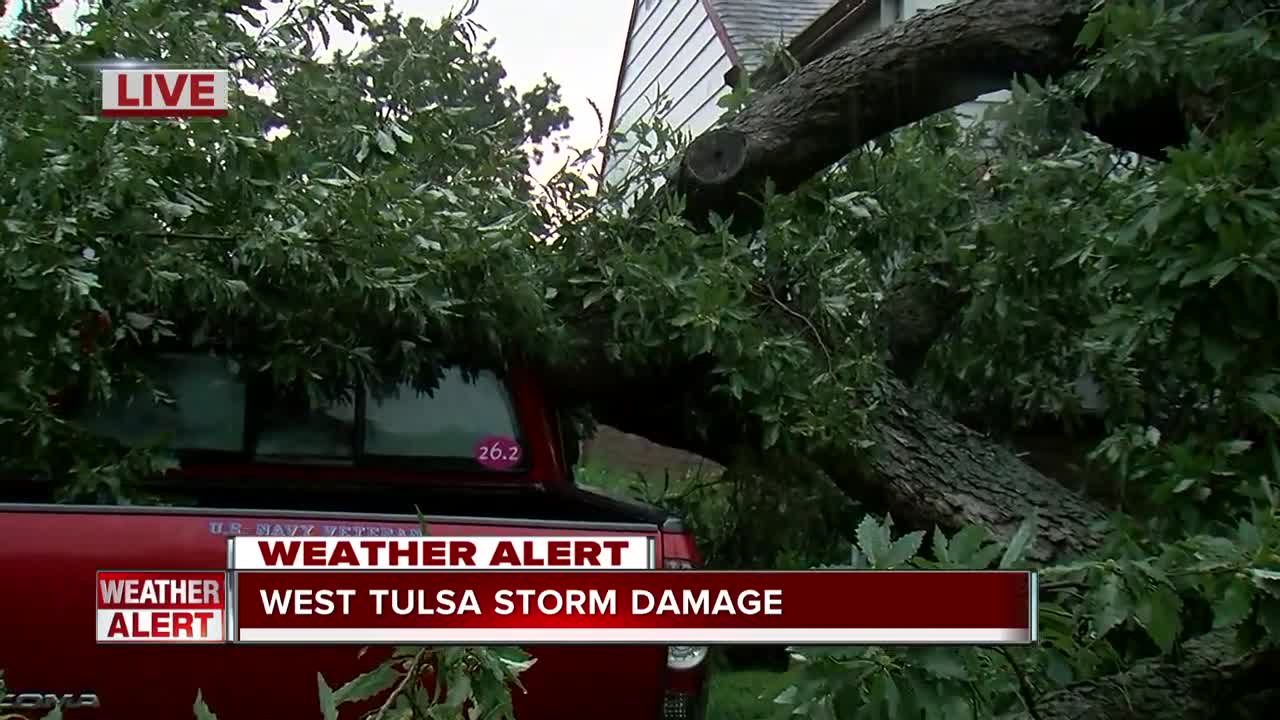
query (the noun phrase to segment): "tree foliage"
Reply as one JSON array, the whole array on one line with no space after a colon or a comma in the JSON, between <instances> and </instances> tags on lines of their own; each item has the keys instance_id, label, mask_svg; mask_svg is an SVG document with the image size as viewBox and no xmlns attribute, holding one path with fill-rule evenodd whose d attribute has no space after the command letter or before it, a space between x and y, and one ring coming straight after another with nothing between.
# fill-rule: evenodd
<instances>
[{"instance_id":1,"label":"tree foliage","mask_svg":"<svg viewBox=\"0 0 1280 720\"><path fill-rule=\"evenodd\" d=\"M120 479L143 467L97 452L57 408L123 392L145 379L146 358L158 348L220 348L249 369L328 397L345 391L353 379L381 376L429 379L445 354L491 364L539 347L545 312L542 290L530 272L541 221L532 200L525 145L541 141L566 121L551 84L520 95L502 83L503 71L464 17L433 26L352 1L301 5L263 27L262 3L133 3L86 17L87 31L51 43L33 27L1 50L7 91L33 100L3 108L3 306L4 370L12 380L1 395L6 464L58 476L76 470L82 481L66 488L73 494L117 493ZM216 121L118 123L95 117L93 63L132 58L181 59L196 66L230 67L237 82L236 112ZM359 52L318 57L327 24L360 25L369 41ZM286 128L288 137L270 140L266 131Z\"/></svg>"}]
</instances>

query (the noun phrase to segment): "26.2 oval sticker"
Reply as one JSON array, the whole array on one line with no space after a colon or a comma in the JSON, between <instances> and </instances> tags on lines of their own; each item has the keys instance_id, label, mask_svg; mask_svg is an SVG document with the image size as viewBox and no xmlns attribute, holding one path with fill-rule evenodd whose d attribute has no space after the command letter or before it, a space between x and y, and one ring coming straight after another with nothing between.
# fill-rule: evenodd
<instances>
[{"instance_id":1,"label":"26.2 oval sticker","mask_svg":"<svg viewBox=\"0 0 1280 720\"><path fill-rule=\"evenodd\" d=\"M522 450L516 441L512 438L497 436L488 436L479 441L475 446L473 451L475 460L483 466L490 469L501 470L509 469L519 464L522 459Z\"/></svg>"}]
</instances>

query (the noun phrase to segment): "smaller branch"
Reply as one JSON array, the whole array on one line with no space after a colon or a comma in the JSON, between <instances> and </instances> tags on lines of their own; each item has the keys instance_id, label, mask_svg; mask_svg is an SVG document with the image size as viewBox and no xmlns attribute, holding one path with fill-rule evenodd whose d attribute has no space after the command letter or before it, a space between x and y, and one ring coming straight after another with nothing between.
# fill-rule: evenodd
<instances>
[{"instance_id":1,"label":"smaller branch","mask_svg":"<svg viewBox=\"0 0 1280 720\"><path fill-rule=\"evenodd\" d=\"M165 232L145 231L136 234L146 237L203 240L236 241L237 238L225 235L217 234L210 234L187 232L177 232L169 231Z\"/></svg>"},{"instance_id":2,"label":"smaller branch","mask_svg":"<svg viewBox=\"0 0 1280 720\"><path fill-rule=\"evenodd\" d=\"M264 39L277 29L286 19L290 19L293 15L300 7L298 0L292 0L284 12L272 22L263 27L254 40L254 46L261 44Z\"/></svg>"},{"instance_id":3,"label":"smaller branch","mask_svg":"<svg viewBox=\"0 0 1280 720\"><path fill-rule=\"evenodd\" d=\"M1118 152L1112 155L1108 169L1102 174L1097 183L1087 195L1095 195L1100 191L1106 182L1119 165L1122 157Z\"/></svg>"},{"instance_id":4,"label":"smaller branch","mask_svg":"<svg viewBox=\"0 0 1280 720\"><path fill-rule=\"evenodd\" d=\"M1019 682L1019 695L1028 713L1033 720L1043 720L1037 711L1034 699L1035 695L1034 690L1020 665L1008 650L1002 646L996 649L1004 658L1014 672Z\"/></svg>"},{"instance_id":5,"label":"smaller branch","mask_svg":"<svg viewBox=\"0 0 1280 720\"><path fill-rule=\"evenodd\" d=\"M693 486L671 499L680 501L697 493L722 485L730 483L731 480L723 476Z\"/></svg>"},{"instance_id":6,"label":"smaller branch","mask_svg":"<svg viewBox=\"0 0 1280 720\"><path fill-rule=\"evenodd\" d=\"M757 297L770 300L786 313L799 320L808 327L826 358L828 373L835 376L834 363L832 355L823 339L822 335L816 326L809 317L793 309L779 299L771 286L765 284L768 294L768 299L756 292L752 291Z\"/></svg>"},{"instance_id":7,"label":"smaller branch","mask_svg":"<svg viewBox=\"0 0 1280 720\"><path fill-rule=\"evenodd\" d=\"M409 682L417 676L417 670L422 660L428 652L428 648L421 648L413 658L411 662L408 670L400 682L373 716L373 720L384 720L385 716L391 709L395 699L403 693Z\"/></svg>"}]
</instances>

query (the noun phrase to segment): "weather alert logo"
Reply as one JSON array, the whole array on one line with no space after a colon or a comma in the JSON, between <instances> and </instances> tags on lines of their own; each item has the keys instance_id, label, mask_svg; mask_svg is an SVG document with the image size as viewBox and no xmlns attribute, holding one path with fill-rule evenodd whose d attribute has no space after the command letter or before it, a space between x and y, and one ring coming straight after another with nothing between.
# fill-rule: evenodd
<instances>
[{"instance_id":1,"label":"weather alert logo","mask_svg":"<svg viewBox=\"0 0 1280 720\"><path fill-rule=\"evenodd\" d=\"M146 117L157 118L218 117L227 114L229 75L228 70L192 69L177 69L131 65L127 66L110 66L101 68L101 116L116 118Z\"/></svg>"}]
</instances>

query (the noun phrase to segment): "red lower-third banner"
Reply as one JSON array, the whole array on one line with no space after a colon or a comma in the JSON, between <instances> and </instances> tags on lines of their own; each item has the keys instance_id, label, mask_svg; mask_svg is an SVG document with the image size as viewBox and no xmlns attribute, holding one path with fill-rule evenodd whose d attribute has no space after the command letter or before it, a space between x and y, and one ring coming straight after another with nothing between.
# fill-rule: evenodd
<instances>
[{"instance_id":1,"label":"red lower-third banner","mask_svg":"<svg viewBox=\"0 0 1280 720\"><path fill-rule=\"evenodd\" d=\"M248 643L541 644L1023 644L1035 641L1035 575L1028 572L978 571L819 571L797 572L661 571L515 572L489 571L367 572L239 572L234 575L231 641Z\"/></svg>"}]
</instances>

